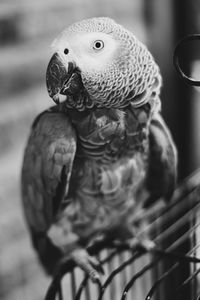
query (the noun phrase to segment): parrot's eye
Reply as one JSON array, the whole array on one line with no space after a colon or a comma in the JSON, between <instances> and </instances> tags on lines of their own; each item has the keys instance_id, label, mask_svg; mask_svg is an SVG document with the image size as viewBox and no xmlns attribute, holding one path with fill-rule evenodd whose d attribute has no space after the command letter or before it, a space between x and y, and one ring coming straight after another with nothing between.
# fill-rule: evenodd
<instances>
[{"instance_id":1,"label":"parrot's eye","mask_svg":"<svg viewBox=\"0 0 200 300\"><path fill-rule=\"evenodd\" d=\"M104 45L103 41L99 40L96 40L93 44L93 49L96 50L101 50L104 46Z\"/></svg>"}]
</instances>

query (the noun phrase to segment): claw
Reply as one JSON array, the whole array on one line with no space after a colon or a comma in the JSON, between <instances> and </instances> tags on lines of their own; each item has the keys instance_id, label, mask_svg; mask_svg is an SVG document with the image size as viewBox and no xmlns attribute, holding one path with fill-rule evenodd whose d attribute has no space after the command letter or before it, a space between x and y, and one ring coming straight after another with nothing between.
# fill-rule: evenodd
<instances>
[{"instance_id":1,"label":"claw","mask_svg":"<svg viewBox=\"0 0 200 300\"><path fill-rule=\"evenodd\" d=\"M94 257L90 257L89 255L89 260L92 266L95 270L103 275L105 274L103 267L102 267L100 262Z\"/></svg>"},{"instance_id":2,"label":"claw","mask_svg":"<svg viewBox=\"0 0 200 300\"><path fill-rule=\"evenodd\" d=\"M92 257L88 254L86 250L82 249L76 249L71 253L71 257L77 265L87 273L90 277L93 282L96 283L100 284L100 277L99 273L104 274L104 271L100 263L96 258Z\"/></svg>"}]
</instances>

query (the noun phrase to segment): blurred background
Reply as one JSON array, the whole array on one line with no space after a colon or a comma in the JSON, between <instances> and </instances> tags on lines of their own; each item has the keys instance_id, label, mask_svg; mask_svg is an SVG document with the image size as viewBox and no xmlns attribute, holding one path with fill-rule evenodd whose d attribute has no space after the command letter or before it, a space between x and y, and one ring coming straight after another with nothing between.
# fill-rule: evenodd
<instances>
[{"instance_id":1,"label":"blurred background","mask_svg":"<svg viewBox=\"0 0 200 300\"><path fill-rule=\"evenodd\" d=\"M20 195L20 172L24 147L28 136L31 124L36 115L44 109L53 104L47 93L45 83L45 72L51 54L50 45L59 32L72 23L85 18L97 16L109 16L129 29L141 40L146 43L160 66L163 77L164 85L162 91L163 115L171 130L179 150L179 179L183 178L197 168L200 163L200 90L187 86L177 74L173 66L173 53L175 45L179 39L189 33L200 32L200 0L185 0L179 1L167 0L100 0L36 0L32 1L22 0L0 0L0 171L0 299L13 300L23 299L30 300L42 300L50 280L44 274L38 263L34 252L31 246L22 213ZM191 42L190 47L185 50L182 61L183 66L187 71L200 77L200 66L198 54L200 46Z\"/></svg>"}]
</instances>

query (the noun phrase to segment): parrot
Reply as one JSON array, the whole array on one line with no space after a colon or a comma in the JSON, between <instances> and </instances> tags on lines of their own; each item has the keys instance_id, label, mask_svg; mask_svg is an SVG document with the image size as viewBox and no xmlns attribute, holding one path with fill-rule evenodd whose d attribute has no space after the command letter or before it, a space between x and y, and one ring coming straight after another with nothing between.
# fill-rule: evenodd
<instances>
[{"instance_id":1,"label":"parrot","mask_svg":"<svg viewBox=\"0 0 200 300\"><path fill-rule=\"evenodd\" d=\"M48 64L46 74L46 82L48 94L55 104L38 115L32 125L30 134L24 153L21 178L22 200L25 218L29 229L32 242L47 273L53 275L63 262L69 259L86 272L94 282L98 281L103 270L99 259L89 254L87 247L99 237L104 237L122 242L126 241L132 245L139 243L147 249L154 247L154 243L147 237L139 238L137 233L142 225L134 221L136 215L161 198L167 201L171 198L176 184L177 172L177 150L171 133L161 115L161 106L160 93L162 85L162 78L159 67L146 45L139 41L133 33L109 17L94 17L75 22L61 32L52 44L52 56Z\"/></svg>"}]
</instances>

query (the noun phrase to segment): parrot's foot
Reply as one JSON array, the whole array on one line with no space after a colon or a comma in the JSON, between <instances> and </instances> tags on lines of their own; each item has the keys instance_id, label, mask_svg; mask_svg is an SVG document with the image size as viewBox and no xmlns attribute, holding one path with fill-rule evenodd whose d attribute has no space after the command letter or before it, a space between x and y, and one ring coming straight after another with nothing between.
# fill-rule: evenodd
<instances>
[{"instance_id":1,"label":"parrot's foot","mask_svg":"<svg viewBox=\"0 0 200 300\"><path fill-rule=\"evenodd\" d=\"M87 252L86 250L80 248L73 250L73 251L70 256L78 266L86 272L94 283L100 283L100 273L103 274L104 274L104 272L103 268L100 263L95 257L91 257Z\"/></svg>"},{"instance_id":2,"label":"parrot's foot","mask_svg":"<svg viewBox=\"0 0 200 300\"><path fill-rule=\"evenodd\" d=\"M157 247L157 245L151 240L147 238L141 238L135 237L131 239L128 242L129 248L133 250L134 250L139 247L144 249L145 251L150 252L155 252Z\"/></svg>"},{"instance_id":3,"label":"parrot's foot","mask_svg":"<svg viewBox=\"0 0 200 300\"><path fill-rule=\"evenodd\" d=\"M77 235L72 232L67 231L63 224L61 224L62 226L55 224L53 224L50 228L48 232L48 236L53 244L60 249L63 253L63 257L61 261L61 263L63 263L67 260L71 258L75 263L89 275L92 281L96 283L100 283L100 273L104 274L104 271L100 263L95 257L91 257L85 249L81 248L80 247L76 248L78 237ZM69 251L69 244L66 245L66 241L70 242L72 246L73 244L73 250Z\"/></svg>"}]
</instances>

